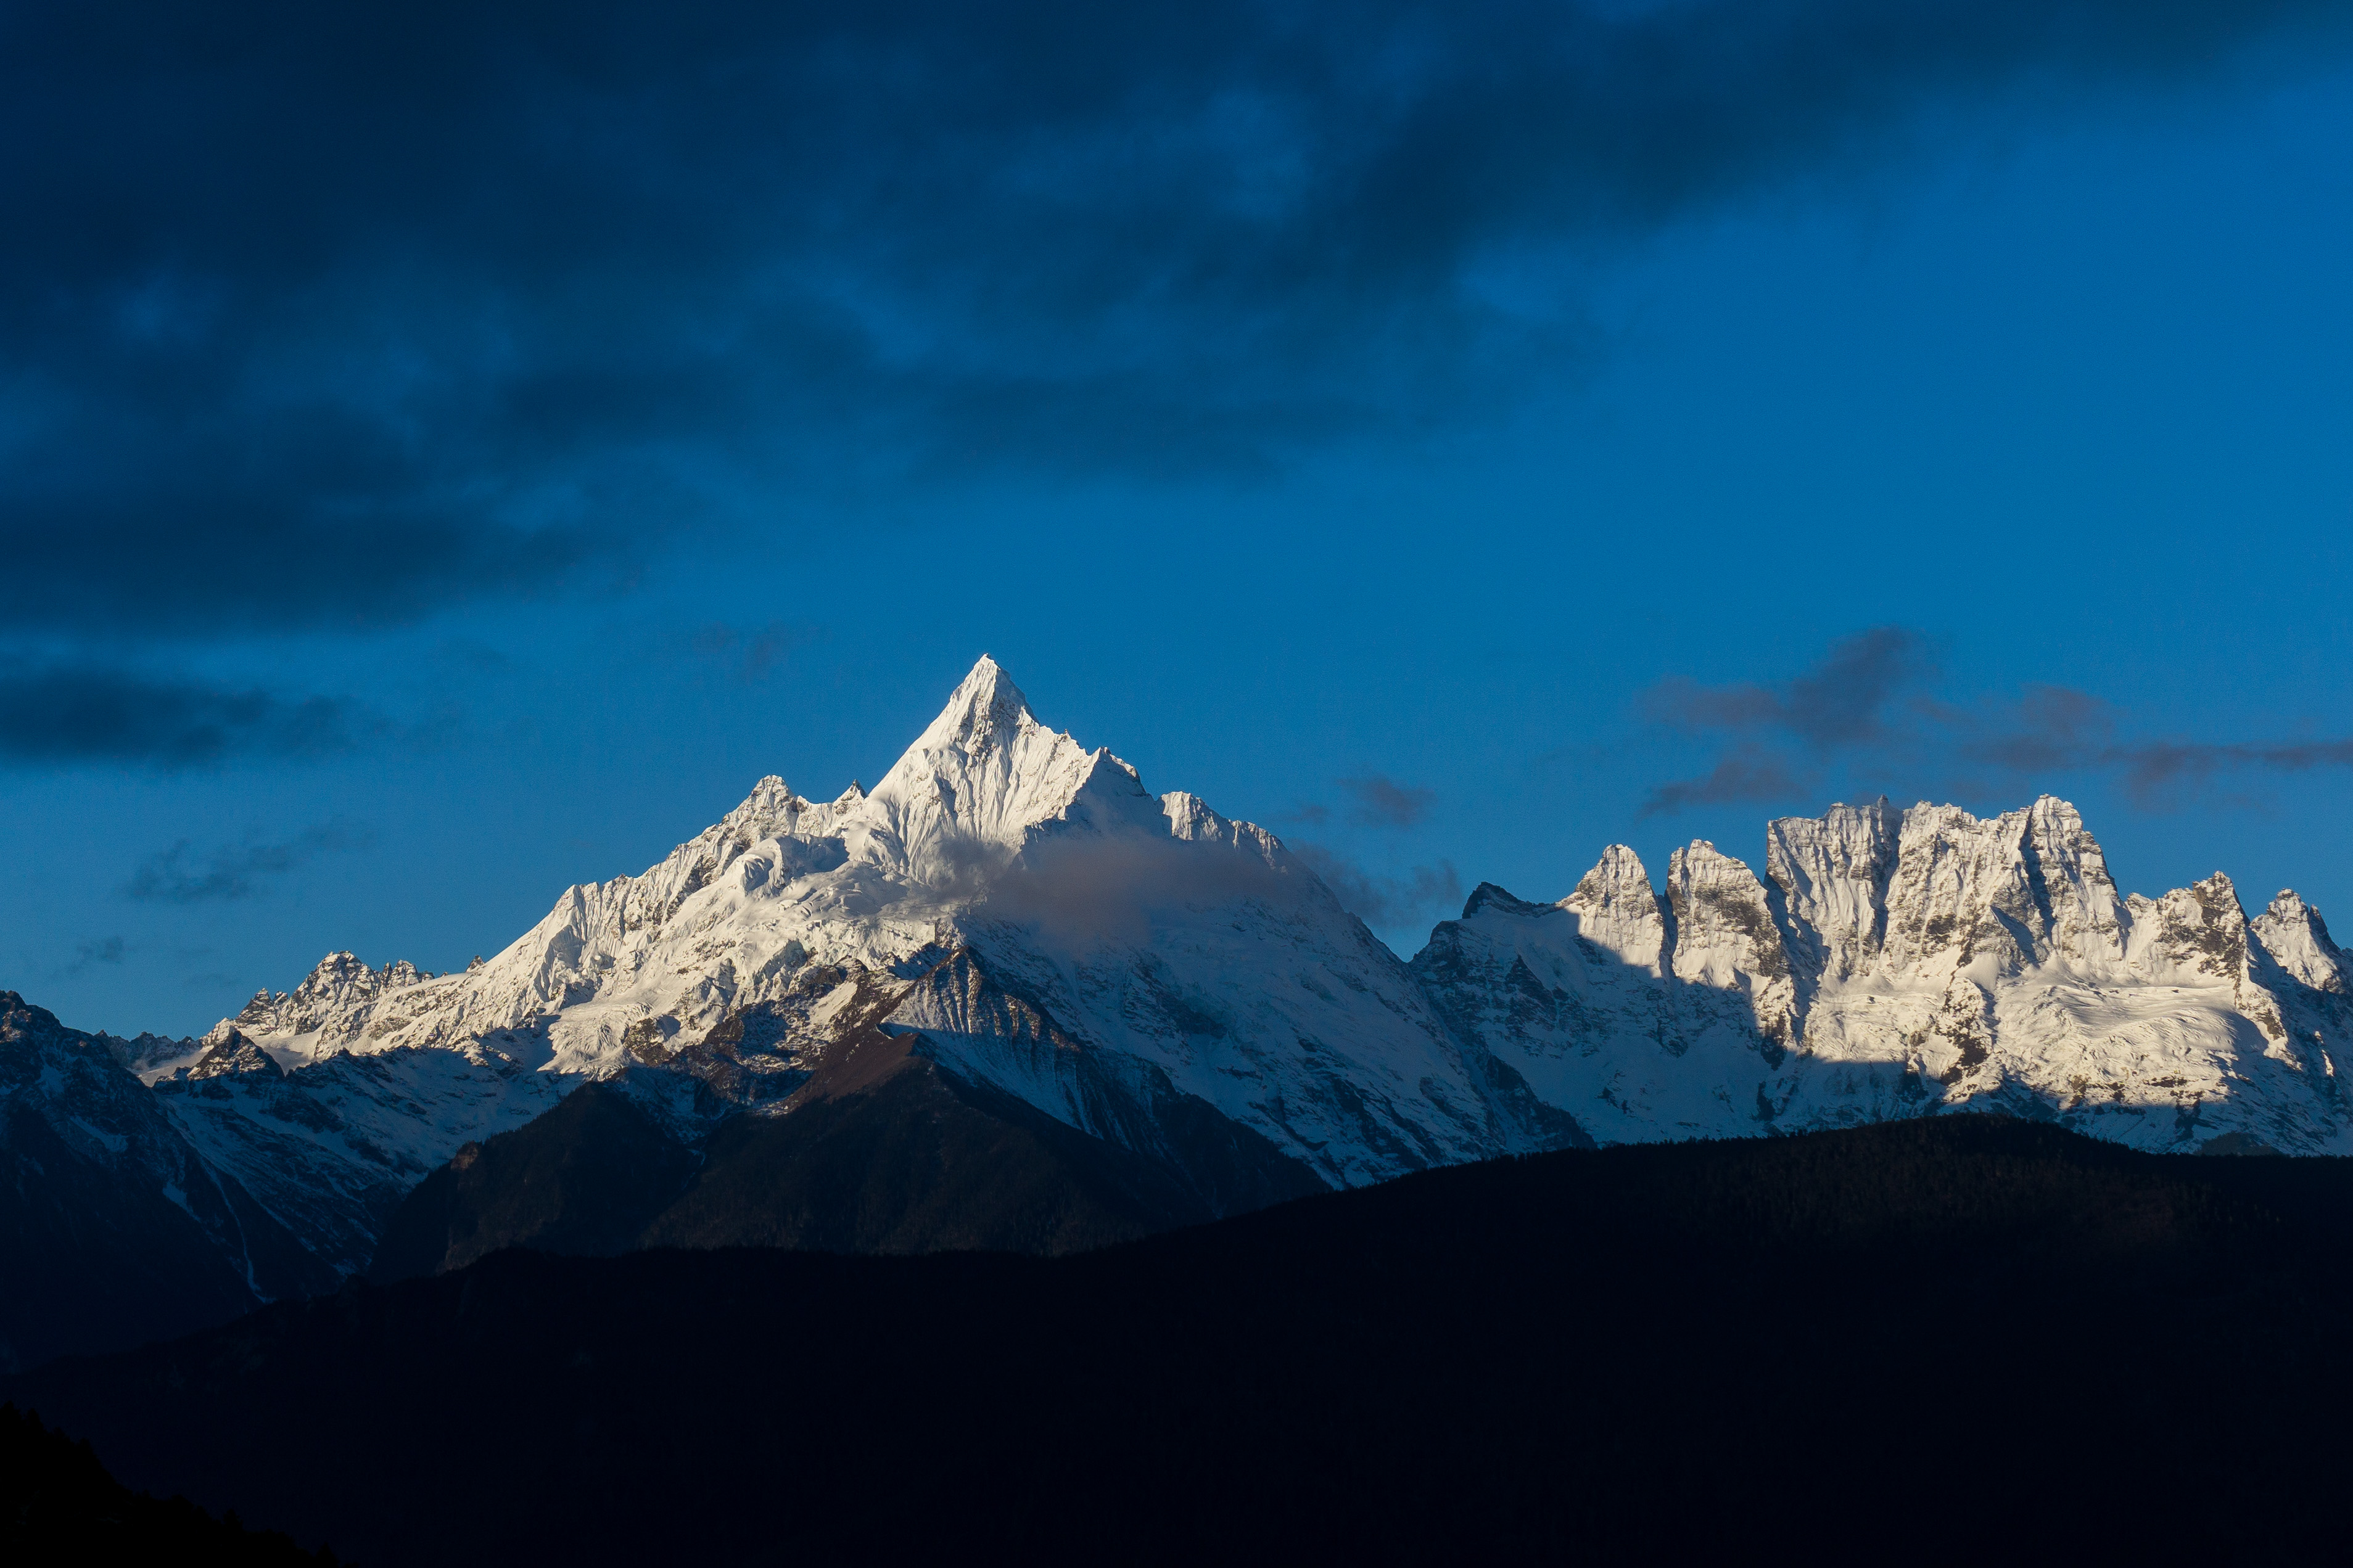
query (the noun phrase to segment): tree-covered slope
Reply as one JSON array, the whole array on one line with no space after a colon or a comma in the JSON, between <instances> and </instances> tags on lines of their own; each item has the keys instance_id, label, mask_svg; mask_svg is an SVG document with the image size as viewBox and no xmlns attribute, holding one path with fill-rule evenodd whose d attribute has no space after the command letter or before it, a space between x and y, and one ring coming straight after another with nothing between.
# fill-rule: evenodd
<instances>
[{"instance_id":1,"label":"tree-covered slope","mask_svg":"<svg viewBox=\"0 0 2353 1568\"><path fill-rule=\"evenodd\" d=\"M1958 1116L1781 1139L1569 1151L1427 1173L1075 1257L853 1258L766 1250L641 1252L603 1260L505 1252L448 1275L276 1307L174 1345L45 1369L15 1384L135 1485L174 1489L375 1563L640 1562L656 1555L888 1558L985 1550L1046 1558L1749 1557L1764 1552L1839 1562L2073 1555L2212 1563L2334 1560L2353 1361L2353 1171L2338 1161L2155 1157L2030 1122Z\"/></svg>"}]
</instances>

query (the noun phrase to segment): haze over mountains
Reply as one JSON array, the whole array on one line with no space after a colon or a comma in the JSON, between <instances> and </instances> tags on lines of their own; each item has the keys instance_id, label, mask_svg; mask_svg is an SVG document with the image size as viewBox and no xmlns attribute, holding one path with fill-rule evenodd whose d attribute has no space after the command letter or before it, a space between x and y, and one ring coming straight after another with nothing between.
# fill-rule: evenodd
<instances>
[{"instance_id":1,"label":"haze over mountains","mask_svg":"<svg viewBox=\"0 0 2353 1568\"><path fill-rule=\"evenodd\" d=\"M332 954L290 993L265 993L198 1041L81 1036L12 995L0 1026L15 1255L28 1260L4 1332L18 1363L208 1321L374 1268L381 1279L453 1267L508 1243L586 1252L748 1242L888 1252L982 1247L1058 1253L1438 1165L1561 1147L1794 1131L1979 1108L2034 1116L2147 1151L2345 1152L2353 1112L2337 1086L2353 1022L2353 978L2317 913L2284 891L2251 921L2223 875L2154 899L2120 894L2078 813L2053 797L1983 821L1950 806L1852 805L1768 825L1761 871L1703 841L1671 857L1662 894L1631 850L1614 846L1564 900L1532 903L1485 883L1409 963L1388 951L1276 837L1181 792L1155 796L1127 763L1044 726L1004 671L985 657L875 788L812 802L768 777L734 811L640 876L569 889L544 920L495 956L444 976ZM152 1321L96 1324L71 1310L72 1292L124 1291L154 1303ZM171 1257L214 1283L194 1293L133 1288Z\"/></svg>"}]
</instances>

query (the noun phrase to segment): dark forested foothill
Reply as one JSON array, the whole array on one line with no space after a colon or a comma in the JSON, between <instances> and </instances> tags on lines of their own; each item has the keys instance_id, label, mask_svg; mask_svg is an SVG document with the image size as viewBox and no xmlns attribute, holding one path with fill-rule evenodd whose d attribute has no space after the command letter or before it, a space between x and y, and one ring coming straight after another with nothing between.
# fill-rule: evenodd
<instances>
[{"instance_id":1,"label":"dark forested foothill","mask_svg":"<svg viewBox=\"0 0 2353 1568\"><path fill-rule=\"evenodd\" d=\"M469 1147L412 1190L390 1219L368 1274L377 1284L448 1270L512 1246L572 1256L608 1256L645 1247L779 1247L866 1254L984 1249L1056 1255L1099 1247L1324 1189L1321 1181L1263 1138L1200 1102L1172 1095L1133 1146L1081 1132L1011 1095L964 1081L910 1051L908 1038L868 1031L821 1072L789 1116L735 1115L702 1127L668 1121L622 1086L591 1083L524 1126Z\"/></svg>"},{"instance_id":2,"label":"dark forested foothill","mask_svg":"<svg viewBox=\"0 0 2353 1568\"><path fill-rule=\"evenodd\" d=\"M0 989L0 1369L16 1370L59 1354L115 1349L230 1320L271 1298L332 1286L335 1275L234 1178L204 1160L156 1096L117 1057L128 1043L67 1028L49 1012Z\"/></svg>"},{"instance_id":3,"label":"dark forested foothill","mask_svg":"<svg viewBox=\"0 0 2353 1568\"><path fill-rule=\"evenodd\" d=\"M604 1259L503 1251L452 1273L274 1307L169 1345L43 1368L9 1384L135 1486L176 1491L375 1565L956 1556L1431 1560L1801 1555L1810 1561L2148 1560L2223 1563L2340 1561L2353 1339L2353 1173L2342 1161L2146 1156L2029 1121L1954 1116L1784 1139L1572 1151L1440 1170L1072 1257L861 1258L775 1250L645 1251Z\"/></svg>"},{"instance_id":4,"label":"dark forested foothill","mask_svg":"<svg viewBox=\"0 0 2353 1568\"><path fill-rule=\"evenodd\" d=\"M181 1497L161 1500L128 1490L109 1475L87 1446L45 1427L36 1414L0 1405L0 1551L16 1564L138 1563L249 1565L253 1568L333 1568L332 1552L303 1552L282 1532L248 1531L237 1519L216 1520Z\"/></svg>"}]
</instances>

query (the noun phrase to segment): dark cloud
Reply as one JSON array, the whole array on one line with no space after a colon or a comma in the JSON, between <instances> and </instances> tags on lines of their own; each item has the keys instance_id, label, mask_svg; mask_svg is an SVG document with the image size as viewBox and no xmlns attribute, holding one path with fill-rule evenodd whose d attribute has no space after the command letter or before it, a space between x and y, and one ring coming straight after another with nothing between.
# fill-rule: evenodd
<instances>
[{"instance_id":1,"label":"dark cloud","mask_svg":"<svg viewBox=\"0 0 2353 1568\"><path fill-rule=\"evenodd\" d=\"M262 892L269 880L285 876L322 854L366 847L375 841L372 831L359 825L338 822L317 826L283 843L248 843L197 858L188 842L184 840L146 858L120 890L133 900L181 904L242 900Z\"/></svg>"},{"instance_id":2,"label":"dark cloud","mask_svg":"<svg viewBox=\"0 0 2353 1568\"><path fill-rule=\"evenodd\" d=\"M725 669L733 679L747 685L765 682L792 653L817 641L822 634L817 627L772 621L759 627L744 628L723 624L711 624L694 633L691 642L694 654Z\"/></svg>"},{"instance_id":3,"label":"dark cloud","mask_svg":"<svg viewBox=\"0 0 2353 1568\"><path fill-rule=\"evenodd\" d=\"M80 974L95 965L119 966L124 963L127 950L124 939L120 934L81 942L78 944L75 958L64 966L63 973L67 975Z\"/></svg>"},{"instance_id":4,"label":"dark cloud","mask_svg":"<svg viewBox=\"0 0 2353 1568\"><path fill-rule=\"evenodd\" d=\"M1677 676L1662 680L1639 698L1638 708L1652 721L1724 742L1725 750L1707 774L1654 786L1640 811L1644 819L1695 805L1760 800L1786 800L1807 790L1833 755L1854 751L1909 751L1922 720L1937 718L1912 698L1936 667L1924 637L1901 626L1879 626L1838 640L1813 668L1776 687L1744 682L1706 687Z\"/></svg>"},{"instance_id":5,"label":"dark cloud","mask_svg":"<svg viewBox=\"0 0 2353 1568\"><path fill-rule=\"evenodd\" d=\"M150 677L111 667L79 663L0 662L0 763L125 763L170 769L214 764L237 757L311 758L351 748L374 723L354 703L331 696L288 697L262 690Z\"/></svg>"},{"instance_id":6,"label":"dark cloud","mask_svg":"<svg viewBox=\"0 0 2353 1568\"><path fill-rule=\"evenodd\" d=\"M1922 113L2028 83L2083 90L2206 72L2294 24L2342 21L2347 0L1716 0L1651 5L1308 0L701 5L95 1L0 10L0 540L16 625L148 630L379 624L470 595L532 594L627 574L676 540L745 516L783 519L817 487L986 466L1149 476L1266 468L1307 443L1493 408L1575 341L1569 303L1508 304L1493 276L1558 277L1546 258L1894 141Z\"/></svg>"},{"instance_id":7,"label":"dark cloud","mask_svg":"<svg viewBox=\"0 0 2353 1568\"><path fill-rule=\"evenodd\" d=\"M1662 681L1641 696L1638 706L1651 719L1719 742L1722 753L1707 773L1653 786L1640 811L1645 818L1697 805L1746 801L1788 802L1820 789L1832 768L1846 767L1947 796L1980 792L1995 779L2004 787L2033 786L2054 773L2093 772L2116 776L2137 805L2155 808L2229 772L2295 773L2353 764L2353 738L2259 743L2124 738L2125 715L2097 696L2054 684L2029 683L2014 697L1956 705L1924 689L1938 671L1924 637L1904 627L1876 627L1839 641L1815 668L1782 685L1701 686L1679 677Z\"/></svg>"},{"instance_id":8,"label":"dark cloud","mask_svg":"<svg viewBox=\"0 0 2353 1568\"><path fill-rule=\"evenodd\" d=\"M2054 685L2029 683L2015 701L1995 709L1991 724L1972 712L1921 699L1915 705L1929 724L1966 737L1970 756L2013 773L2026 773L2081 765L2085 756L2111 753L2119 714L2109 703L2090 694Z\"/></svg>"},{"instance_id":9,"label":"dark cloud","mask_svg":"<svg viewBox=\"0 0 2353 1568\"><path fill-rule=\"evenodd\" d=\"M1775 730L1816 752L1883 739L1887 701L1898 691L1933 672L1933 662L1920 635L1901 627L1882 626L1840 640L1816 668L1776 689L1745 683L1707 688L1672 677L1644 695L1643 705L1650 717L1687 729L1746 733Z\"/></svg>"},{"instance_id":10,"label":"dark cloud","mask_svg":"<svg viewBox=\"0 0 2353 1568\"><path fill-rule=\"evenodd\" d=\"M1406 828L1417 826L1426 819L1437 798L1434 791L1423 787L1401 785L1385 776L1377 774L1343 779L1336 782L1354 800L1350 819L1359 826Z\"/></svg>"},{"instance_id":11,"label":"dark cloud","mask_svg":"<svg viewBox=\"0 0 2353 1568\"><path fill-rule=\"evenodd\" d=\"M1656 785L1647 796L1641 812L1641 817L1671 814L1690 806L1746 801L1788 799L1804 786L1787 761L1751 746L1742 746L1724 755L1708 773L1699 777Z\"/></svg>"},{"instance_id":12,"label":"dark cloud","mask_svg":"<svg viewBox=\"0 0 2353 1568\"><path fill-rule=\"evenodd\" d=\"M1371 927L1396 930L1412 925L1433 910L1459 908L1464 897L1459 875L1451 863L1415 867L1402 878L1375 873L1335 851L1315 844L1292 844L1292 852L1317 874L1343 907Z\"/></svg>"},{"instance_id":13,"label":"dark cloud","mask_svg":"<svg viewBox=\"0 0 2353 1568\"><path fill-rule=\"evenodd\" d=\"M2205 784L2221 773L2251 770L2301 773L2326 767L2353 767L2353 738L2328 741L2256 745L2173 742L2152 742L2110 749L2099 754L2102 761L2123 769L2127 788L2144 805L2161 804L2177 785Z\"/></svg>"}]
</instances>

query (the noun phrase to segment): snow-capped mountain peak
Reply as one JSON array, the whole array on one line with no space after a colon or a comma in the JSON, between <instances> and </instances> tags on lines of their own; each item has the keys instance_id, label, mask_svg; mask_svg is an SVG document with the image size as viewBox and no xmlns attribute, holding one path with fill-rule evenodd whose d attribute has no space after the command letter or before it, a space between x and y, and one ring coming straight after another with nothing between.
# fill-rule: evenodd
<instances>
[{"instance_id":1,"label":"snow-capped mountain peak","mask_svg":"<svg viewBox=\"0 0 2353 1568\"><path fill-rule=\"evenodd\" d=\"M259 992L234 1019L225 1020L205 1037L205 1044L216 1045L232 1025L250 1035L279 1037L313 1034L332 1015L356 1007L387 992L403 989L435 977L403 959L376 971L347 950L328 953L290 993Z\"/></svg>"},{"instance_id":2,"label":"snow-capped mountain peak","mask_svg":"<svg viewBox=\"0 0 2353 1568\"><path fill-rule=\"evenodd\" d=\"M1041 723L1006 670L984 656L875 786L813 803L770 775L723 817L638 875L567 889L542 921L489 960L442 976L332 952L290 994L263 994L204 1043L159 1043L145 1075L170 1078L175 1117L206 1156L345 1258L361 1255L382 1197L471 1141L528 1120L579 1082L647 1071L691 1075L741 1114L774 1115L918 1069L1181 1169L1180 1145L1247 1151L1250 1168L1345 1185L1431 1164L1572 1142L1746 1134L1983 1106L2051 1117L2142 1147L2258 1146L2301 1152L2353 1148L2353 1097L2339 1096L2337 1053L2353 1047L2353 973L2316 914L2287 892L2250 922L2222 876L2153 899L2122 898L2076 808L2052 796L1986 820L1948 805L1871 804L1767 825L1763 871L1703 840L1674 850L1660 889L1632 848L1616 845L1557 902L1526 902L1483 882L1409 965L1399 963L1274 836L1179 790L1155 798L1127 763Z\"/></svg>"},{"instance_id":3,"label":"snow-capped mountain peak","mask_svg":"<svg viewBox=\"0 0 2353 1568\"><path fill-rule=\"evenodd\" d=\"M1633 849L1624 845L1611 845L1560 906L1573 915L1577 934L1634 967L1657 974L1664 959L1667 935L1662 906L1641 860Z\"/></svg>"},{"instance_id":4,"label":"snow-capped mountain peak","mask_svg":"<svg viewBox=\"0 0 2353 1568\"><path fill-rule=\"evenodd\" d=\"M480 1108L411 1129L400 1163L430 1163L575 1083L649 1067L691 1070L773 1110L849 1042L895 1031L938 1068L1098 1137L1144 1137L1175 1106L1188 1126L1219 1125L1307 1181L1341 1182L1574 1137L1574 1123L1535 1102L1511 1070L1450 1036L1406 970L1272 836L1178 791L1156 799L1120 758L1044 725L1005 670L984 657L876 786L818 805L770 776L724 817L640 875L570 888L539 925L478 967L405 983L338 956L290 996L259 998L237 1026L299 1079L335 1061L434 1064L479 1087Z\"/></svg>"},{"instance_id":5,"label":"snow-capped mountain peak","mask_svg":"<svg viewBox=\"0 0 2353 1568\"><path fill-rule=\"evenodd\" d=\"M843 826L849 858L882 867L930 888L958 888L973 882L976 868L997 869L1026 845L1033 830L1053 823L1166 833L1157 803L1145 792L1134 770L1104 749L1089 750L1036 720L1024 695L994 660L984 655L940 712Z\"/></svg>"},{"instance_id":6,"label":"snow-capped mountain peak","mask_svg":"<svg viewBox=\"0 0 2353 1568\"><path fill-rule=\"evenodd\" d=\"M2349 972L2346 956L2334 943L2317 910L2306 904L2293 889L2283 889L2251 925L2263 949L2290 976L2316 992L2353 998L2353 972Z\"/></svg>"}]
</instances>

